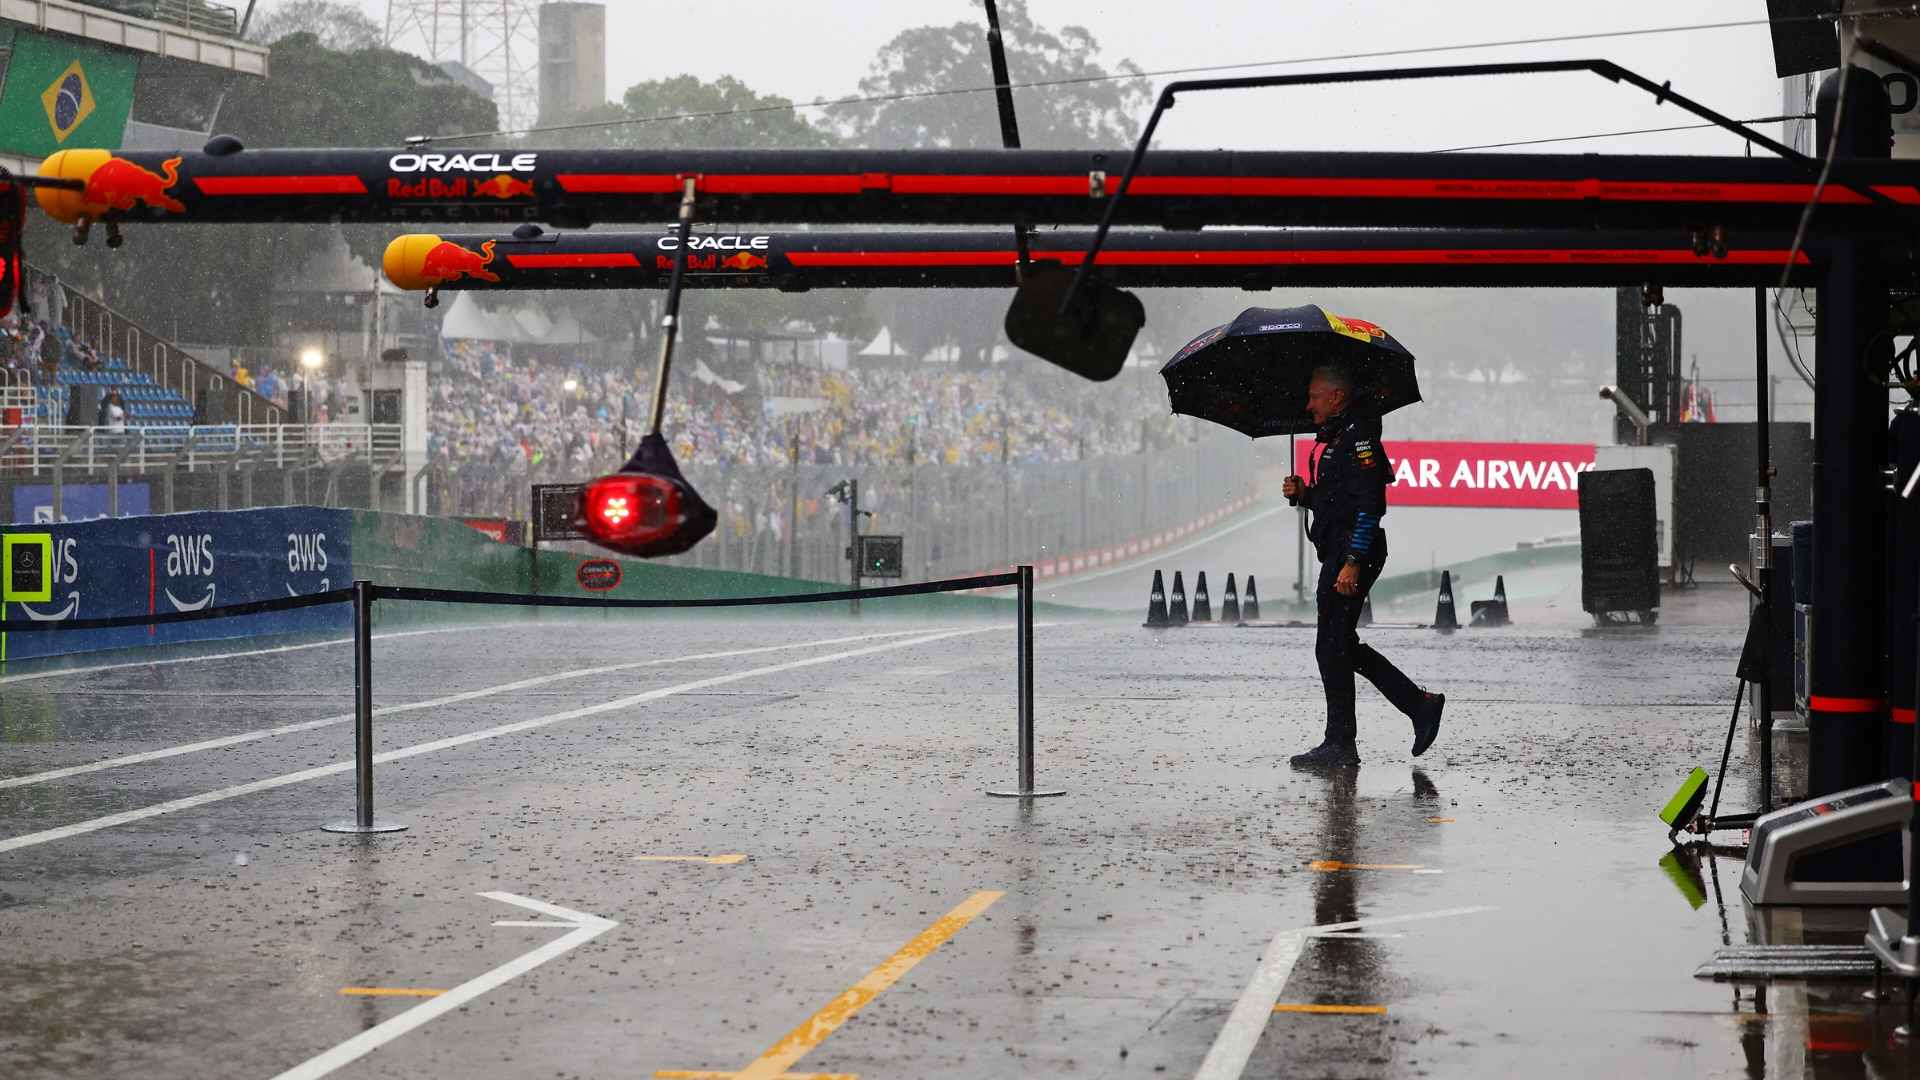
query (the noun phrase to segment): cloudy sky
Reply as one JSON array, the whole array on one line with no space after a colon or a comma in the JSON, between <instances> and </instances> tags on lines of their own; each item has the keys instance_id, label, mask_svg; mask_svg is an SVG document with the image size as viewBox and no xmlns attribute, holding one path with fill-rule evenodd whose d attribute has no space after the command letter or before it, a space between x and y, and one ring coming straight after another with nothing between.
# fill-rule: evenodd
<instances>
[{"instance_id":1,"label":"cloudy sky","mask_svg":"<svg viewBox=\"0 0 1920 1080\"><path fill-rule=\"evenodd\" d=\"M1082 25L1094 34L1108 63L1127 58L1149 72L1580 35L1745 22L1749 25L1265 67L1260 71L1304 71L1377 66L1598 57L1611 59L1740 119L1780 113L1762 0L1620 0L1602 5L1509 0L1338 0L1282 4L1265 0L1028 0L1031 17L1044 26ZM1587 75L1557 75L1340 88L1296 88L1204 95L1185 103L1163 125L1163 146L1289 149L1438 149L1678 125L1691 118L1638 92ZM979 6L960 0L608 0L608 93L613 99L635 82L682 74L737 77L756 89L802 101L851 95L880 47L907 27L983 21ZM1739 153L1739 141L1710 129L1595 140L1571 146L1616 152ZM357 0L383 26L389 0Z\"/></svg>"}]
</instances>

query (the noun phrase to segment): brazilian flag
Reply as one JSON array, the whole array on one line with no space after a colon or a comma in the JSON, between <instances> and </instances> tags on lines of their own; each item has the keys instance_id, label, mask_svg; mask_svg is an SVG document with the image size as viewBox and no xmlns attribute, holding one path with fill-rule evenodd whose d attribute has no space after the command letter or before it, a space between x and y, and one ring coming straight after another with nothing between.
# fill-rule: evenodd
<instances>
[{"instance_id":1,"label":"brazilian flag","mask_svg":"<svg viewBox=\"0 0 1920 1080\"><path fill-rule=\"evenodd\" d=\"M83 148L118 149L125 132L139 66L136 57L64 40L21 31L15 35L0 94L0 148L32 157L43 157L61 149Z\"/></svg>"}]
</instances>

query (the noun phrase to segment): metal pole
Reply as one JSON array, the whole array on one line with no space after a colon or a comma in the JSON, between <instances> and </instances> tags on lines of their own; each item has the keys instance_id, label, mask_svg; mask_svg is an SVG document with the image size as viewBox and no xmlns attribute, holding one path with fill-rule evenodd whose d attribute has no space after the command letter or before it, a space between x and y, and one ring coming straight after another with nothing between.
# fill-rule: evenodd
<instances>
[{"instance_id":1,"label":"metal pole","mask_svg":"<svg viewBox=\"0 0 1920 1080\"><path fill-rule=\"evenodd\" d=\"M1754 552L1754 574L1759 593L1758 603L1767 643L1761 654L1762 676L1757 686L1755 715L1760 725L1760 814L1771 812L1773 792L1772 729L1772 689L1773 623L1772 556L1770 436L1769 419L1763 407L1756 424L1757 445L1756 528L1758 542ZM1754 293L1756 388L1763 406L1768 388L1768 363L1766 290L1757 288Z\"/></svg>"},{"instance_id":2,"label":"metal pole","mask_svg":"<svg viewBox=\"0 0 1920 1080\"><path fill-rule=\"evenodd\" d=\"M649 418L649 433L658 435L661 430L667 398L667 389L675 341L679 330L678 314L696 198L697 177L683 177L683 189L677 228L677 243L662 323L661 348Z\"/></svg>"},{"instance_id":3,"label":"metal pole","mask_svg":"<svg viewBox=\"0 0 1920 1080\"><path fill-rule=\"evenodd\" d=\"M858 529L859 513L859 488L857 479L848 481L849 489L848 514L849 534L849 545L847 551L850 567L850 589L857 590L861 588L861 556ZM857 598L850 601L850 613L855 616L860 615L860 602Z\"/></svg>"},{"instance_id":4,"label":"metal pole","mask_svg":"<svg viewBox=\"0 0 1920 1080\"><path fill-rule=\"evenodd\" d=\"M397 823L376 821L374 815L373 770L374 753L372 719L372 581L356 580L353 585L355 700L356 817L353 821L332 822L323 826L324 831L343 833L379 833L403 831L407 826Z\"/></svg>"},{"instance_id":5,"label":"metal pole","mask_svg":"<svg viewBox=\"0 0 1920 1080\"><path fill-rule=\"evenodd\" d=\"M1004 797L1043 797L1063 795L1065 791L1059 788L1036 789L1034 775L1033 633L1033 565L1020 565L1018 569L1019 581L1017 593L1017 644L1018 778L1016 784L987 789L989 795Z\"/></svg>"}]
</instances>

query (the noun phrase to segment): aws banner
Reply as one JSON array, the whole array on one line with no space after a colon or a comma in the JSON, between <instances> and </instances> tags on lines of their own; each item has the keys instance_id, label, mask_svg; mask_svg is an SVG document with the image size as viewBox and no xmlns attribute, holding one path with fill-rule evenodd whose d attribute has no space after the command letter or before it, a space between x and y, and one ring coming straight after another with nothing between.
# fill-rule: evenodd
<instances>
[{"instance_id":1,"label":"aws banner","mask_svg":"<svg viewBox=\"0 0 1920 1080\"><path fill-rule=\"evenodd\" d=\"M1394 468L1395 482L1388 490L1389 505L1409 505L1578 509L1578 473L1594 468L1595 449L1592 444L1491 443L1383 440L1383 447ZM1307 476L1308 459L1317 444L1302 439L1296 443L1296 474Z\"/></svg>"},{"instance_id":2,"label":"aws banner","mask_svg":"<svg viewBox=\"0 0 1920 1080\"><path fill-rule=\"evenodd\" d=\"M32 538L47 544L52 586L45 598L17 599L9 586L4 618L50 621L192 610L339 589L352 581L351 511L301 506L224 512L199 512L6 527L0 530L17 543ZM15 659L184 641L350 628L350 606L341 604L197 622L50 633L0 634L0 659Z\"/></svg>"}]
</instances>

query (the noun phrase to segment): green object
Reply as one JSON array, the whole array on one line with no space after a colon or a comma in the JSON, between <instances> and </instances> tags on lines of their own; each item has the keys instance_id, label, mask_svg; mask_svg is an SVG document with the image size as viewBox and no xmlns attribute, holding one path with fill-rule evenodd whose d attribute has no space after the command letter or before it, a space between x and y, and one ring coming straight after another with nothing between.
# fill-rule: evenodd
<instances>
[{"instance_id":1,"label":"green object","mask_svg":"<svg viewBox=\"0 0 1920 1080\"><path fill-rule=\"evenodd\" d=\"M124 136L140 62L134 57L70 41L24 32L15 35L0 100L0 147L32 157L43 157L63 148L118 149Z\"/></svg>"},{"instance_id":2,"label":"green object","mask_svg":"<svg viewBox=\"0 0 1920 1080\"><path fill-rule=\"evenodd\" d=\"M1672 829L1677 830L1683 827L1694 818L1704 798L1709 776L1704 768L1695 767L1659 814L1660 819Z\"/></svg>"},{"instance_id":3,"label":"green object","mask_svg":"<svg viewBox=\"0 0 1920 1080\"><path fill-rule=\"evenodd\" d=\"M1659 865L1693 908L1697 911L1707 900L1697 866L1683 862L1674 852L1670 851L1659 860Z\"/></svg>"}]
</instances>

